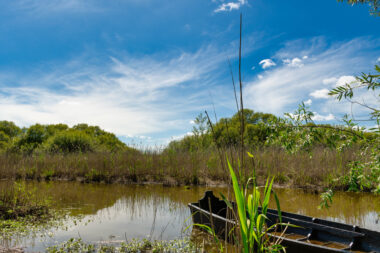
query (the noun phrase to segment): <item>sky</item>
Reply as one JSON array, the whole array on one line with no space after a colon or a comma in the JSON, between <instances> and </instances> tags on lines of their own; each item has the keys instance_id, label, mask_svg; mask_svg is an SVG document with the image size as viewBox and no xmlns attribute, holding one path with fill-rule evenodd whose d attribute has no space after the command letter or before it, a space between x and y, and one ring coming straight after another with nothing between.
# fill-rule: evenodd
<instances>
[{"instance_id":1,"label":"sky","mask_svg":"<svg viewBox=\"0 0 380 253\"><path fill-rule=\"evenodd\" d=\"M122 140L129 144L139 146L162 146L191 132L194 118L206 110L213 115L214 108L218 118L232 116L236 111L228 59L230 59L235 80L238 75L239 15L243 14L242 73L245 106L255 111L271 113L281 117L287 112L293 112L302 101L314 112L315 123L339 124L341 116L352 111L359 120L369 113L360 107L337 101L327 95L328 91L340 84L355 81L354 76L373 71L375 64L380 64L380 18L369 14L369 7L365 5L351 5L333 0L312 1L284 0L159 0L0 0L0 120L12 121L23 128L37 123L44 124L66 123L70 126L80 123L99 126L103 129L114 133ZM358 98L370 104L378 102L375 96L364 93Z\"/></svg>"}]
</instances>

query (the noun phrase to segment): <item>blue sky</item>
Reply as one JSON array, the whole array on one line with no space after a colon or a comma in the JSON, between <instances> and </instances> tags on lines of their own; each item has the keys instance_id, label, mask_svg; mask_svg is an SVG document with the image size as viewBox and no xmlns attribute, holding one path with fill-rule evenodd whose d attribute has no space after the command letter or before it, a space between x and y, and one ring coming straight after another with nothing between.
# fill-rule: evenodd
<instances>
[{"instance_id":1,"label":"blue sky","mask_svg":"<svg viewBox=\"0 0 380 253\"><path fill-rule=\"evenodd\" d=\"M370 15L367 5L353 6L331 0L316 1L276 0L180 0L174 1L158 0L0 0L0 120L11 120L21 127L36 124L66 123L71 126L82 122L94 125L115 133L126 142L144 145L162 145L191 131L193 118L205 110L211 111L214 105L218 117L232 116L235 108L227 59L231 59L236 79L237 67L239 24L239 14L243 12L243 72L245 103L247 107L256 111L269 112L280 116L284 113L294 111L302 100L315 112L315 121L319 123L335 123L345 113L354 112L357 117L362 117L368 113L361 108L352 108L348 103L339 103L325 95L327 91L337 85L352 81L354 76L364 72L372 71L375 64L380 62L380 18ZM369 103L376 102L375 96L361 95Z\"/></svg>"}]
</instances>

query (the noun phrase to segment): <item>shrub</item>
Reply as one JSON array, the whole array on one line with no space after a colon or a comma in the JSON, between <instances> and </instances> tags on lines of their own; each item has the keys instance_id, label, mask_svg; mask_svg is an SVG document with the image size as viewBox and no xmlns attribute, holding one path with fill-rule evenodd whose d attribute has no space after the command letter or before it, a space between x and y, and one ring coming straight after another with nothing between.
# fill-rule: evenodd
<instances>
[{"instance_id":1,"label":"shrub","mask_svg":"<svg viewBox=\"0 0 380 253\"><path fill-rule=\"evenodd\" d=\"M62 152L66 153L79 152L85 152L94 151L93 143L90 136L87 135L87 134L77 130L71 130L67 131L61 132L55 135L52 139L48 145L48 150L52 152Z\"/></svg>"}]
</instances>

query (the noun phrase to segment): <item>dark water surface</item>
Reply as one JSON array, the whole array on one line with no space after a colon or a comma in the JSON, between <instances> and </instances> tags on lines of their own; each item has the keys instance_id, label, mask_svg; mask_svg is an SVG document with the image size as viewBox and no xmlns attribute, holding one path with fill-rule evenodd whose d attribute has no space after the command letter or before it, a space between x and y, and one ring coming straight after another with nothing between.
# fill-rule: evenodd
<instances>
[{"instance_id":1,"label":"dark water surface","mask_svg":"<svg viewBox=\"0 0 380 253\"><path fill-rule=\"evenodd\" d=\"M71 218L64 222L64 227L42 231L39 236L14 238L10 241L0 240L1 244L25 246L27 251L42 251L47 247L61 242L73 237L80 237L86 242L113 241L123 241L134 238L172 239L182 237L191 234L191 227L184 231L187 226L191 225L191 219L187 204L191 202L195 202L203 196L205 190L212 190L216 193L222 192L226 194L227 188L205 187L191 187L187 190L183 187L165 187L158 185L81 184L76 182L45 182L37 183L28 183L28 187L36 187L38 195L52 198L55 204L54 208L67 211ZM373 230L380 231L380 196L366 193L335 193L332 207L328 210L318 210L317 207L320 201L319 195L293 189L277 189L276 191L280 199L282 210L361 226ZM78 217L82 218L79 222Z\"/></svg>"}]
</instances>

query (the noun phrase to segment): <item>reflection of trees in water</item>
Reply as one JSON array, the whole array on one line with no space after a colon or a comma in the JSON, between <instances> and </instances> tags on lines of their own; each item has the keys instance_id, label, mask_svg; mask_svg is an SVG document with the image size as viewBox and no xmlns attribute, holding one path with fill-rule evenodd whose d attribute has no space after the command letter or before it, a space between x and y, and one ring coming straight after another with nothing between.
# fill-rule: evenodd
<instances>
[{"instance_id":1,"label":"reflection of trees in water","mask_svg":"<svg viewBox=\"0 0 380 253\"><path fill-rule=\"evenodd\" d=\"M150 215L154 209L159 213L172 213L187 210L187 203L195 201L201 197L205 189L198 187L191 190L187 190L182 187L164 187L160 185L129 185L113 184L109 185L105 184L84 184L76 182L28 182L27 186L36 188L39 196L53 199L54 207L58 209L69 209L70 214L74 215L83 214L81 215L95 214L104 209L103 213L107 212L106 208L113 206L114 211L118 211L130 212L131 217L141 217L148 212L144 210L151 210ZM0 186L5 183L0 181Z\"/></svg>"},{"instance_id":2,"label":"reflection of trees in water","mask_svg":"<svg viewBox=\"0 0 380 253\"><path fill-rule=\"evenodd\" d=\"M191 202L195 202L202 197L206 188L204 187L193 187L187 190L183 187L165 187L158 185L86 184L75 182L33 182L27 184L37 187L37 195L42 196L50 197L54 200L56 209L68 208L72 208L69 212L73 215L90 215L97 214L97 216L111 219L122 213L126 214L132 219L157 216L166 216L170 215L172 220L179 222L183 222L190 214L187 208L187 203ZM281 206L284 211L292 212L349 223L380 231L380 224L375 223L380 213L380 196L366 193L349 193L339 192L335 194L332 207L327 210L318 210L317 207L320 201L319 195L315 194L307 193L301 190L287 189L276 189L281 202ZM220 192L227 193L225 188L208 188L214 191L218 196ZM0 182L0 186L5 182Z\"/></svg>"}]
</instances>

